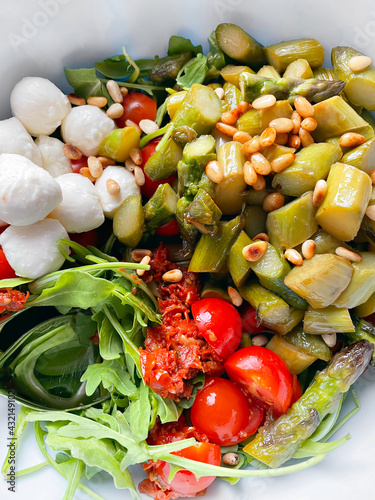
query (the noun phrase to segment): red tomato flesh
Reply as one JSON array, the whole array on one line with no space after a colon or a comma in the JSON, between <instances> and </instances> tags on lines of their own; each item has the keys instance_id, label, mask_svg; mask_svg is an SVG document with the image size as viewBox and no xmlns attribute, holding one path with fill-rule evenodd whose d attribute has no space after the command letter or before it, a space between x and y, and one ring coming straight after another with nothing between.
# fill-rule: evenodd
<instances>
[{"instance_id":1,"label":"red tomato flesh","mask_svg":"<svg viewBox=\"0 0 375 500\"><path fill-rule=\"evenodd\" d=\"M293 380L293 394L291 402L291 405L295 403L302 395L302 389L299 381L297 375L293 374L292 376Z\"/></svg>"},{"instance_id":2,"label":"red tomato flesh","mask_svg":"<svg viewBox=\"0 0 375 500\"><path fill-rule=\"evenodd\" d=\"M173 236L178 235L180 231L179 230L177 223L175 219L173 219L173 220L161 226L156 230L156 234L160 236Z\"/></svg>"},{"instance_id":3,"label":"red tomato flesh","mask_svg":"<svg viewBox=\"0 0 375 500\"><path fill-rule=\"evenodd\" d=\"M8 279L17 277L16 273L15 272L8 262L5 255L3 250L1 248L0 250L0 279Z\"/></svg>"},{"instance_id":4,"label":"red tomato flesh","mask_svg":"<svg viewBox=\"0 0 375 500\"><path fill-rule=\"evenodd\" d=\"M166 179L158 181L152 181L145 173L145 182L141 189L142 195L149 198L153 195L159 185L164 183L168 183L172 185L174 181L176 176L172 176ZM144 170L144 168L148 160L155 152L157 144L160 142L161 138L160 137L153 140L149 143L141 150L142 160L141 168Z\"/></svg>"},{"instance_id":5,"label":"red tomato flesh","mask_svg":"<svg viewBox=\"0 0 375 500\"><path fill-rule=\"evenodd\" d=\"M242 322L243 332L251 334L256 334L261 332L268 331L263 325L259 323L257 316L256 311L253 307L247 304L241 309L241 316Z\"/></svg>"},{"instance_id":6,"label":"red tomato flesh","mask_svg":"<svg viewBox=\"0 0 375 500\"><path fill-rule=\"evenodd\" d=\"M96 247L98 246L98 233L96 229L91 230L86 232L80 233L69 234L70 239L85 247L90 246L88 245Z\"/></svg>"},{"instance_id":7,"label":"red tomato flesh","mask_svg":"<svg viewBox=\"0 0 375 500\"><path fill-rule=\"evenodd\" d=\"M126 95L123 100L122 105L124 109L123 115L115 121L117 126L120 128L124 128L126 126L125 122L129 119L138 125L140 121L144 119L148 119L153 121L156 119L157 107L156 101L150 97L141 93L133 92Z\"/></svg>"},{"instance_id":8,"label":"red tomato flesh","mask_svg":"<svg viewBox=\"0 0 375 500\"><path fill-rule=\"evenodd\" d=\"M191 408L191 420L197 431L207 436L212 443L223 446L230 446L243 441L256 432L263 418L263 410L251 403L239 387L232 382L222 378L208 378L203 388L199 391Z\"/></svg>"},{"instance_id":9,"label":"red tomato flesh","mask_svg":"<svg viewBox=\"0 0 375 500\"><path fill-rule=\"evenodd\" d=\"M88 167L88 157L87 157L83 155L79 160L70 160L73 173L80 173L80 169L84 167Z\"/></svg>"},{"instance_id":10,"label":"red tomato flesh","mask_svg":"<svg viewBox=\"0 0 375 500\"><path fill-rule=\"evenodd\" d=\"M224 364L225 369L230 379L241 387L248 393L268 406L276 412L281 414L285 413L291 404L293 393L293 379L284 361L274 352L264 347L251 346L239 350L232 355Z\"/></svg>"},{"instance_id":11,"label":"red tomato flesh","mask_svg":"<svg viewBox=\"0 0 375 500\"><path fill-rule=\"evenodd\" d=\"M196 324L199 330L205 339L218 355L225 359L235 352L240 343L242 335L242 325L241 318L237 310L225 300L218 298L206 298L195 302L192 306L192 313Z\"/></svg>"}]
</instances>

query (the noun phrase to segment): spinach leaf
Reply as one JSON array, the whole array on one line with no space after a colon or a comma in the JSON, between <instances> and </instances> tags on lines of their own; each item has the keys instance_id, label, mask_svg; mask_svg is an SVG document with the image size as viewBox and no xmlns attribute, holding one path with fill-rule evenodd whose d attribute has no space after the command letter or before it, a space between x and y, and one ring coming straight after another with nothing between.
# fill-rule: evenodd
<instances>
[{"instance_id":1,"label":"spinach leaf","mask_svg":"<svg viewBox=\"0 0 375 500\"><path fill-rule=\"evenodd\" d=\"M95 364L88 366L85 372L80 379L82 382L86 381L86 395L92 396L101 383L110 393L115 391L125 396L134 397L137 393L137 389L130 379L129 373L125 370L123 365L117 360L106 360L99 364Z\"/></svg>"},{"instance_id":2,"label":"spinach leaf","mask_svg":"<svg viewBox=\"0 0 375 500\"><path fill-rule=\"evenodd\" d=\"M193 84L198 83L203 83L206 77L208 70L207 57L199 53L197 56L189 61L185 65L180 71L177 77L176 82L179 86L186 90L190 88Z\"/></svg>"},{"instance_id":3,"label":"spinach leaf","mask_svg":"<svg viewBox=\"0 0 375 500\"><path fill-rule=\"evenodd\" d=\"M107 98L109 106L113 101L108 92L105 85L97 76L94 68L88 69L84 68L78 69L73 69L65 68L64 70L67 81L73 88L75 93L87 100L88 97L93 96L102 96Z\"/></svg>"},{"instance_id":4,"label":"spinach leaf","mask_svg":"<svg viewBox=\"0 0 375 500\"><path fill-rule=\"evenodd\" d=\"M194 46L190 40L181 36L174 36L176 35L170 37L169 42L168 52L168 56L179 54L186 52L192 52L197 55L198 53L202 53L202 46L200 45Z\"/></svg>"}]
</instances>

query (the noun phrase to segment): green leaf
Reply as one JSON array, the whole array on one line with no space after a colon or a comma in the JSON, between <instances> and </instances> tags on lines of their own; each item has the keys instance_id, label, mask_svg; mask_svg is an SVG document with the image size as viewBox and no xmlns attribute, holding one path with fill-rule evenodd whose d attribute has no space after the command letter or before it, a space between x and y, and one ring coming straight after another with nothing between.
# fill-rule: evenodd
<instances>
[{"instance_id":1,"label":"green leaf","mask_svg":"<svg viewBox=\"0 0 375 500\"><path fill-rule=\"evenodd\" d=\"M78 69L74 69L64 68L65 75L68 82L73 88L75 93L87 100L88 97L93 96L102 96L107 98L109 104L114 103L108 92L105 85L97 76L94 68L88 69L84 68Z\"/></svg>"},{"instance_id":2,"label":"green leaf","mask_svg":"<svg viewBox=\"0 0 375 500\"><path fill-rule=\"evenodd\" d=\"M102 314L103 318L98 329L99 337L99 348L101 357L105 360L109 360L118 359L123 353L123 346L122 341L118 334L111 324L107 317Z\"/></svg>"},{"instance_id":3,"label":"green leaf","mask_svg":"<svg viewBox=\"0 0 375 500\"><path fill-rule=\"evenodd\" d=\"M62 500L73 500L76 491L80 482L83 471L84 465L82 461L72 459L73 466L68 477L68 482L66 490L64 496Z\"/></svg>"},{"instance_id":4,"label":"green leaf","mask_svg":"<svg viewBox=\"0 0 375 500\"><path fill-rule=\"evenodd\" d=\"M132 402L127 410L125 415L129 423L133 435L137 442L141 442L147 438L149 430L149 425L151 414L151 407L149 399L149 389L142 381L139 390L139 399Z\"/></svg>"},{"instance_id":5,"label":"green leaf","mask_svg":"<svg viewBox=\"0 0 375 500\"><path fill-rule=\"evenodd\" d=\"M86 393L89 397L93 394L100 384L102 384L104 388L112 392L116 391L125 396L132 396L134 397L137 392L137 388L132 382L129 374L118 360L106 360L101 363L88 366L80 381L86 381Z\"/></svg>"},{"instance_id":6,"label":"green leaf","mask_svg":"<svg viewBox=\"0 0 375 500\"><path fill-rule=\"evenodd\" d=\"M311 457L329 453L334 450L346 443L350 438L350 433L340 439L332 442L315 442L310 439L305 440L303 444L297 449L292 457L297 459Z\"/></svg>"},{"instance_id":7,"label":"green leaf","mask_svg":"<svg viewBox=\"0 0 375 500\"><path fill-rule=\"evenodd\" d=\"M133 66L128 62L123 54L121 54L104 60L104 61L95 63L95 69L102 74L108 78L115 79L124 79L129 77L133 74L134 70ZM135 62L140 70L140 76L149 76L155 63L155 59L141 59L136 61Z\"/></svg>"},{"instance_id":8,"label":"green leaf","mask_svg":"<svg viewBox=\"0 0 375 500\"><path fill-rule=\"evenodd\" d=\"M198 53L202 53L202 46L200 45L194 46L190 40L180 36L176 36L174 35L169 38L168 56L176 55L187 52L193 52L197 55Z\"/></svg>"},{"instance_id":9,"label":"green leaf","mask_svg":"<svg viewBox=\"0 0 375 500\"><path fill-rule=\"evenodd\" d=\"M14 288L19 286L25 284L29 283L33 281L33 279L23 278L11 278L7 279L4 279L0 280L0 289L5 288Z\"/></svg>"},{"instance_id":10,"label":"green leaf","mask_svg":"<svg viewBox=\"0 0 375 500\"><path fill-rule=\"evenodd\" d=\"M191 59L180 71L175 82L184 89L190 89L193 84L198 83L200 84L204 82L208 71L207 58L203 54L198 54L195 58Z\"/></svg>"},{"instance_id":11,"label":"green leaf","mask_svg":"<svg viewBox=\"0 0 375 500\"><path fill-rule=\"evenodd\" d=\"M214 77L219 75L220 70L226 65L225 56L222 50L221 50L217 41L215 31L213 31L208 39L210 48L210 52L207 55L207 62L210 74L210 76Z\"/></svg>"},{"instance_id":12,"label":"green leaf","mask_svg":"<svg viewBox=\"0 0 375 500\"><path fill-rule=\"evenodd\" d=\"M176 405L173 400L168 398L164 399L159 394L153 393L158 403L157 413L159 416L162 423L173 422L178 420L179 416L179 412Z\"/></svg>"}]
</instances>

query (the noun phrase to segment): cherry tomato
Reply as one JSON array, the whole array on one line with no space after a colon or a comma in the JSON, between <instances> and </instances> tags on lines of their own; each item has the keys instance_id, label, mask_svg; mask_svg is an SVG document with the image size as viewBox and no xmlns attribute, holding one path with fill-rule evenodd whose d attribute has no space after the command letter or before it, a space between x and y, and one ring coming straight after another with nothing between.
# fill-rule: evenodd
<instances>
[{"instance_id":1,"label":"cherry tomato","mask_svg":"<svg viewBox=\"0 0 375 500\"><path fill-rule=\"evenodd\" d=\"M216 476L204 476L197 480L192 472L184 470L178 471L171 482L168 481L170 469L170 464L164 461L160 461L156 466L156 470L159 480L165 487L182 496L193 496L197 493L207 488L214 480ZM174 453L173 454L196 461L218 466L221 464L221 451L219 445L203 442Z\"/></svg>"},{"instance_id":2,"label":"cherry tomato","mask_svg":"<svg viewBox=\"0 0 375 500\"><path fill-rule=\"evenodd\" d=\"M16 273L15 272L8 262L4 253L0 248L0 279L8 279L17 277Z\"/></svg>"},{"instance_id":3,"label":"cherry tomato","mask_svg":"<svg viewBox=\"0 0 375 500\"><path fill-rule=\"evenodd\" d=\"M6 228L10 226L8 225L3 225L5 226L1 226L0 229L0 234L4 231L6 230L4 229L8 229Z\"/></svg>"},{"instance_id":4,"label":"cherry tomato","mask_svg":"<svg viewBox=\"0 0 375 500\"><path fill-rule=\"evenodd\" d=\"M237 310L225 300L218 298L204 298L192 304L192 312L196 325L205 339L218 355L225 359L229 357L238 347L240 343L242 335L242 325L241 318Z\"/></svg>"},{"instance_id":5,"label":"cherry tomato","mask_svg":"<svg viewBox=\"0 0 375 500\"><path fill-rule=\"evenodd\" d=\"M246 304L241 311L242 327L244 332L251 334L255 334L266 331L268 330L258 321L256 311L253 307L248 304Z\"/></svg>"},{"instance_id":6,"label":"cherry tomato","mask_svg":"<svg viewBox=\"0 0 375 500\"><path fill-rule=\"evenodd\" d=\"M284 361L274 352L264 347L251 346L239 350L232 355L224 364L225 369L230 379L241 387L252 396L264 403L276 412L282 414L286 412L290 405L293 394L293 379Z\"/></svg>"},{"instance_id":7,"label":"cherry tomato","mask_svg":"<svg viewBox=\"0 0 375 500\"><path fill-rule=\"evenodd\" d=\"M191 420L197 431L207 436L211 442L223 446L230 446L243 441L256 432L263 418L263 411L253 404L249 403L248 399L239 387L232 382L222 378L208 378L203 388L199 391L191 408Z\"/></svg>"},{"instance_id":8,"label":"cherry tomato","mask_svg":"<svg viewBox=\"0 0 375 500\"><path fill-rule=\"evenodd\" d=\"M371 324L375 325L375 313L372 314L364 318L363 319L368 322L373 323Z\"/></svg>"},{"instance_id":9,"label":"cherry tomato","mask_svg":"<svg viewBox=\"0 0 375 500\"><path fill-rule=\"evenodd\" d=\"M98 244L98 234L96 229L91 230L86 232L80 233L69 234L69 236L71 240L76 242L85 247L90 246L88 245L95 246L95 248Z\"/></svg>"},{"instance_id":10,"label":"cherry tomato","mask_svg":"<svg viewBox=\"0 0 375 500\"><path fill-rule=\"evenodd\" d=\"M168 183L172 185L175 179L175 175L170 177L159 181L152 181L145 173L145 182L141 189L142 194L149 199L153 195L159 185L164 183ZM153 140L149 143L141 150L142 160L141 168L144 170L144 166L145 166L148 160L155 152L156 146L160 141L160 137Z\"/></svg>"},{"instance_id":11,"label":"cherry tomato","mask_svg":"<svg viewBox=\"0 0 375 500\"><path fill-rule=\"evenodd\" d=\"M87 162L88 158L87 157L83 155L80 160L70 160L71 162L72 169L73 173L79 173L81 168L86 167L88 167L88 163Z\"/></svg>"},{"instance_id":12,"label":"cherry tomato","mask_svg":"<svg viewBox=\"0 0 375 500\"><path fill-rule=\"evenodd\" d=\"M156 119L157 109L157 105L155 100L145 94L133 92L126 95L123 100L122 105L124 109L123 115L115 121L117 126L120 128L122 128L126 126L125 122L129 119L138 125L140 121L144 119L148 119L153 121Z\"/></svg>"},{"instance_id":13,"label":"cherry tomato","mask_svg":"<svg viewBox=\"0 0 375 500\"><path fill-rule=\"evenodd\" d=\"M160 235L161 236L174 236L180 233L177 223L175 219L173 219L173 220L161 226L156 230L156 234Z\"/></svg>"},{"instance_id":14,"label":"cherry tomato","mask_svg":"<svg viewBox=\"0 0 375 500\"><path fill-rule=\"evenodd\" d=\"M293 394L291 402L291 404L294 404L302 395L302 389L299 381L297 375L293 374L292 376L293 380Z\"/></svg>"}]
</instances>

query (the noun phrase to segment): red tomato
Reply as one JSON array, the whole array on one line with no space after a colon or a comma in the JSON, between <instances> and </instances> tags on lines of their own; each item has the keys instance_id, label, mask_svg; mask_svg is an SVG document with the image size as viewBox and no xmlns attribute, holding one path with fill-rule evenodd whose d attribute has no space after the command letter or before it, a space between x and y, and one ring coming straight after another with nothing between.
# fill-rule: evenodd
<instances>
[{"instance_id":1,"label":"red tomato","mask_svg":"<svg viewBox=\"0 0 375 500\"><path fill-rule=\"evenodd\" d=\"M255 334L266 331L268 330L261 324L260 325L257 316L256 311L253 307L247 304L241 309L241 315L243 332L251 334Z\"/></svg>"},{"instance_id":2,"label":"red tomato","mask_svg":"<svg viewBox=\"0 0 375 500\"><path fill-rule=\"evenodd\" d=\"M267 405L277 413L284 414L290 406L293 394L293 381L292 376L283 360L274 352L264 347L251 346L239 350L232 355L224 364L225 369L230 379L242 387L249 394Z\"/></svg>"},{"instance_id":3,"label":"red tomato","mask_svg":"<svg viewBox=\"0 0 375 500\"><path fill-rule=\"evenodd\" d=\"M70 160L71 162L72 169L73 173L79 173L81 168L86 167L88 167L88 163L87 162L88 158L87 157L83 155L80 160Z\"/></svg>"},{"instance_id":4,"label":"red tomato","mask_svg":"<svg viewBox=\"0 0 375 500\"><path fill-rule=\"evenodd\" d=\"M17 276L15 272L8 262L4 253L0 248L0 279L6 279L18 277Z\"/></svg>"},{"instance_id":5,"label":"red tomato","mask_svg":"<svg viewBox=\"0 0 375 500\"><path fill-rule=\"evenodd\" d=\"M241 318L237 310L225 300L218 298L204 298L192 304L192 312L196 325L205 339L218 355L225 359L229 357L238 347L240 343L242 335L242 325Z\"/></svg>"},{"instance_id":6,"label":"red tomato","mask_svg":"<svg viewBox=\"0 0 375 500\"><path fill-rule=\"evenodd\" d=\"M149 199L153 195L159 185L164 183L168 183L172 185L175 179L174 175L166 179L158 181L152 181L145 173L145 182L141 189L142 194ZM153 140L149 143L141 150L142 160L141 168L144 170L144 166L145 166L148 160L155 152L156 146L160 142L161 138L160 137Z\"/></svg>"},{"instance_id":7,"label":"red tomato","mask_svg":"<svg viewBox=\"0 0 375 500\"><path fill-rule=\"evenodd\" d=\"M175 219L173 219L173 220L161 226L156 230L156 234L160 235L161 236L174 236L180 233L177 223Z\"/></svg>"},{"instance_id":8,"label":"red tomato","mask_svg":"<svg viewBox=\"0 0 375 500\"><path fill-rule=\"evenodd\" d=\"M1 226L0 229L0 234L4 231L6 230L4 229L8 229L6 228L10 226L8 225L3 225L5 226Z\"/></svg>"},{"instance_id":9,"label":"red tomato","mask_svg":"<svg viewBox=\"0 0 375 500\"><path fill-rule=\"evenodd\" d=\"M239 387L232 382L222 378L208 378L203 388L199 391L191 408L191 421L197 431L207 436L211 442L223 446L230 446L243 441L256 432L263 418L263 410L250 403L248 399Z\"/></svg>"},{"instance_id":10,"label":"red tomato","mask_svg":"<svg viewBox=\"0 0 375 500\"><path fill-rule=\"evenodd\" d=\"M368 322L373 323L371 324L375 325L375 313L372 314L364 318L363 319Z\"/></svg>"},{"instance_id":11,"label":"red tomato","mask_svg":"<svg viewBox=\"0 0 375 500\"><path fill-rule=\"evenodd\" d=\"M155 100L145 94L133 92L126 95L123 100L122 105L124 109L123 115L115 121L117 126L120 128L126 127L125 123L128 119L134 122L138 125L142 119L148 119L153 121L156 119L157 109L157 105Z\"/></svg>"},{"instance_id":12,"label":"red tomato","mask_svg":"<svg viewBox=\"0 0 375 500\"><path fill-rule=\"evenodd\" d=\"M159 481L167 488L182 496L193 495L207 488L214 480L216 476L205 476L197 480L192 472L184 470L178 471L171 482L168 481L170 469L170 464L164 461L160 461L156 466L156 471L159 477ZM196 445L177 452L173 454L196 461L218 466L221 464L221 451L219 446L209 443L203 442Z\"/></svg>"},{"instance_id":13,"label":"red tomato","mask_svg":"<svg viewBox=\"0 0 375 500\"><path fill-rule=\"evenodd\" d=\"M95 246L95 248L98 244L98 234L96 229L91 230L86 232L80 233L69 234L70 239L85 247L90 246L88 245Z\"/></svg>"},{"instance_id":14,"label":"red tomato","mask_svg":"<svg viewBox=\"0 0 375 500\"><path fill-rule=\"evenodd\" d=\"M293 374L292 376L293 380L293 394L291 402L291 404L294 404L302 395L302 389L299 381L297 375Z\"/></svg>"}]
</instances>

